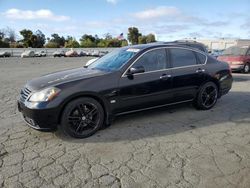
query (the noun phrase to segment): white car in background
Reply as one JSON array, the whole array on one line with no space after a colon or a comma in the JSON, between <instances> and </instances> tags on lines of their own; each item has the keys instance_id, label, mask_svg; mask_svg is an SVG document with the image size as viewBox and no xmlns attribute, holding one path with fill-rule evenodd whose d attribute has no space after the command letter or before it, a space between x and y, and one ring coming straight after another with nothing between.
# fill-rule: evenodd
<instances>
[{"instance_id":1,"label":"white car in background","mask_svg":"<svg viewBox=\"0 0 250 188\"><path fill-rule=\"evenodd\" d=\"M37 51L39 52L35 52L35 57L46 57L46 52L44 51Z\"/></svg>"},{"instance_id":2,"label":"white car in background","mask_svg":"<svg viewBox=\"0 0 250 188\"><path fill-rule=\"evenodd\" d=\"M65 51L63 50L58 50L53 53L53 57L65 57Z\"/></svg>"},{"instance_id":3,"label":"white car in background","mask_svg":"<svg viewBox=\"0 0 250 188\"><path fill-rule=\"evenodd\" d=\"M10 57L11 56L11 52L5 51L1 51L0 53L0 57Z\"/></svg>"},{"instance_id":4,"label":"white car in background","mask_svg":"<svg viewBox=\"0 0 250 188\"><path fill-rule=\"evenodd\" d=\"M29 57L34 57L35 56L35 52L31 50L26 50L28 51L24 51L21 55L22 58Z\"/></svg>"},{"instance_id":5,"label":"white car in background","mask_svg":"<svg viewBox=\"0 0 250 188\"><path fill-rule=\"evenodd\" d=\"M91 52L91 56L98 57L99 57L99 51L98 50L94 50Z\"/></svg>"},{"instance_id":6,"label":"white car in background","mask_svg":"<svg viewBox=\"0 0 250 188\"><path fill-rule=\"evenodd\" d=\"M72 49L70 50L65 53L65 57L78 57L78 55L77 51L76 51Z\"/></svg>"}]
</instances>

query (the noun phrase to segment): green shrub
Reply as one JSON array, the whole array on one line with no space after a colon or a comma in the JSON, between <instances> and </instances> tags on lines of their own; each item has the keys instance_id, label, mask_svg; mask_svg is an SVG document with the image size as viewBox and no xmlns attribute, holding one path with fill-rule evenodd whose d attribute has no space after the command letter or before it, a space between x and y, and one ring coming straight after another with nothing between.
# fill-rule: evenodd
<instances>
[{"instance_id":1,"label":"green shrub","mask_svg":"<svg viewBox=\"0 0 250 188\"><path fill-rule=\"evenodd\" d=\"M0 41L0 47L3 48L9 48L10 47L9 43L5 42L1 40Z\"/></svg>"},{"instance_id":2,"label":"green shrub","mask_svg":"<svg viewBox=\"0 0 250 188\"><path fill-rule=\"evenodd\" d=\"M59 48L60 47L58 43L54 42L49 42L44 46L47 48Z\"/></svg>"}]
</instances>

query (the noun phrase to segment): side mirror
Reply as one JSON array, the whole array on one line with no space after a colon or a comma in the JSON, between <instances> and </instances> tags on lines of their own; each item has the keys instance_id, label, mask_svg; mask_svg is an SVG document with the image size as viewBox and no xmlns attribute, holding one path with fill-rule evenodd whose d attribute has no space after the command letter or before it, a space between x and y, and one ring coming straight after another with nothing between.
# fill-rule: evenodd
<instances>
[{"instance_id":1,"label":"side mirror","mask_svg":"<svg viewBox=\"0 0 250 188\"><path fill-rule=\"evenodd\" d=\"M145 72L145 68L143 66L140 66L136 67L131 67L127 73L127 75L131 75L139 73L144 73Z\"/></svg>"}]
</instances>

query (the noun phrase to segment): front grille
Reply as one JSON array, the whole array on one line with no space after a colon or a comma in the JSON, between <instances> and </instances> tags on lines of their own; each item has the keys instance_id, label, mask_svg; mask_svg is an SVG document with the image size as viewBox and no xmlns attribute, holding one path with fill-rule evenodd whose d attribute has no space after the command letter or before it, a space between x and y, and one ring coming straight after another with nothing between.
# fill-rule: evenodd
<instances>
[{"instance_id":1,"label":"front grille","mask_svg":"<svg viewBox=\"0 0 250 188\"><path fill-rule=\"evenodd\" d=\"M31 92L32 91L27 88L23 88L25 89L22 89L20 94L21 96L21 100L24 101L27 99Z\"/></svg>"}]
</instances>

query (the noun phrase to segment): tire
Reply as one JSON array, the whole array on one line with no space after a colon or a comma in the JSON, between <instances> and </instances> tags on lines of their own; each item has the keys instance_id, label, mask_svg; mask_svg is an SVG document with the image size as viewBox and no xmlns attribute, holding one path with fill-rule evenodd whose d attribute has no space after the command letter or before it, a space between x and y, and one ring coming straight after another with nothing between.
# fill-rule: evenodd
<instances>
[{"instance_id":1,"label":"tire","mask_svg":"<svg viewBox=\"0 0 250 188\"><path fill-rule=\"evenodd\" d=\"M243 73L249 73L250 69L250 64L248 63L246 63L243 69Z\"/></svg>"},{"instance_id":2,"label":"tire","mask_svg":"<svg viewBox=\"0 0 250 188\"><path fill-rule=\"evenodd\" d=\"M215 83L211 82L208 82L201 86L201 87L194 102L195 107L200 110L208 110L212 108L216 103L218 98L218 88Z\"/></svg>"},{"instance_id":3,"label":"tire","mask_svg":"<svg viewBox=\"0 0 250 188\"><path fill-rule=\"evenodd\" d=\"M62 130L65 134L75 138L85 138L90 136L94 134L100 129L101 129L104 123L104 111L100 103L93 99L94 98L82 97L84 98L79 98L70 102L65 108L62 114L61 119L61 126Z\"/></svg>"}]
</instances>

